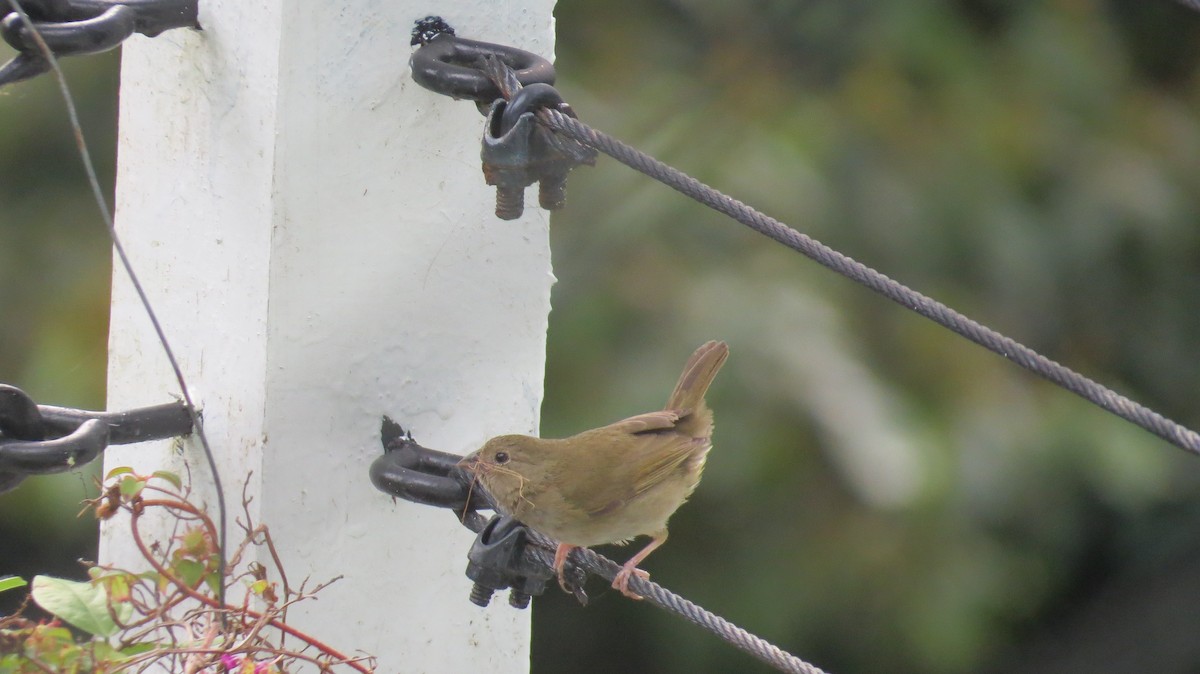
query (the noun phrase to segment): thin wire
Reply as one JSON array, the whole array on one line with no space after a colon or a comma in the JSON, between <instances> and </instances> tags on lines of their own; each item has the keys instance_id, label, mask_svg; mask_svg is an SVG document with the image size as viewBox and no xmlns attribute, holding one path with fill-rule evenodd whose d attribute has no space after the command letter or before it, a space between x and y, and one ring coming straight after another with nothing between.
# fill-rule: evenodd
<instances>
[{"instance_id":1,"label":"thin wire","mask_svg":"<svg viewBox=\"0 0 1200 674\"><path fill-rule=\"evenodd\" d=\"M29 30L39 49L54 73L66 107L80 157L90 186L111 240L123 267L132 284L155 331L175 377L192 421L193 428L201 446L213 479L219 513L218 572L220 579L218 598L223 606L225 601L226 545L226 509L224 493L213 453L207 439L202 421L192 398L183 373L160 322L119 238L111 212L101 188L79 119L76 106L65 77L57 59L18 0L7 0Z\"/></svg>"},{"instance_id":2,"label":"thin wire","mask_svg":"<svg viewBox=\"0 0 1200 674\"><path fill-rule=\"evenodd\" d=\"M593 148L774 240L859 283L905 307L1010 360L1053 383L1189 452L1200 455L1200 434L1056 362L857 261L836 251L741 202L634 148L554 109L544 108L537 112L537 119L547 127Z\"/></svg>"}]
</instances>

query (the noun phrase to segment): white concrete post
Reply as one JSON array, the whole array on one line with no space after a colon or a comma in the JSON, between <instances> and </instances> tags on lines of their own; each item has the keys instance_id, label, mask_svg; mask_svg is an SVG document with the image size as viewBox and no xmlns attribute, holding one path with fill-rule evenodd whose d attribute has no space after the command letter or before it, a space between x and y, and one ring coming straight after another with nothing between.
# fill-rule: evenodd
<instances>
[{"instance_id":1,"label":"white concrete post","mask_svg":"<svg viewBox=\"0 0 1200 674\"><path fill-rule=\"evenodd\" d=\"M390 414L427 446L462 453L500 432L536 432L543 385L544 350L551 278L546 215L531 207L517 222L498 221L478 163L483 120L473 105L430 93L412 82L407 66L413 21L437 12L467 37L513 44L550 57L553 46L553 0L500 3L478 0L421 3L410 0L200 0L202 32L179 31L129 42L123 55L116 224L197 394L222 475L232 519L248 474L253 516L270 527L292 582L345 578L288 614L289 621L343 651L376 654L380 672L528 671L529 615L498 601L484 611L468 603L464 556L472 536L445 511L392 500L371 487L367 468L379 453L380 415ZM122 270L114 271L108 408L119 409L165 401L178 389ZM193 440L179 457L168 442L111 448L105 466L179 470L186 460L199 494L214 504L205 464ZM128 565L136 557L116 526L107 524L101 535L101 560Z\"/></svg>"}]
</instances>

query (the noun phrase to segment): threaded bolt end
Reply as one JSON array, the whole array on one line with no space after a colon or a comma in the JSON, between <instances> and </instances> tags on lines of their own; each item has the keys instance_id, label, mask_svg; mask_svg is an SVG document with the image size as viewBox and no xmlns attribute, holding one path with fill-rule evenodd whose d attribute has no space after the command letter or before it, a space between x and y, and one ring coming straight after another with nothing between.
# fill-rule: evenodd
<instances>
[{"instance_id":1,"label":"threaded bolt end","mask_svg":"<svg viewBox=\"0 0 1200 674\"><path fill-rule=\"evenodd\" d=\"M531 599L531 595L515 590L511 590L509 596L509 603L512 608L519 609L525 609L529 606Z\"/></svg>"},{"instance_id":2,"label":"threaded bolt end","mask_svg":"<svg viewBox=\"0 0 1200 674\"><path fill-rule=\"evenodd\" d=\"M511 220L519 218L522 214L524 209L524 188L515 188L498 186L496 189L496 204L495 213L497 217L503 220Z\"/></svg>"},{"instance_id":3,"label":"threaded bolt end","mask_svg":"<svg viewBox=\"0 0 1200 674\"><path fill-rule=\"evenodd\" d=\"M469 600L474 604L480 607L487 607L489 604L494 591L476 582L470 591Z\"/></svg>"},{"instance_id":4,"label":"threaded bolt end","mask_svg":"<svg viewBox=\"0 0 1200 674\"><path fill-rule=\"evenodd\" d=\"M566 199L566 176L560 178L546 178L539 182L539 205L546 210L556 210L560 209L565 205Z\"/></svg>"}]
</instances>

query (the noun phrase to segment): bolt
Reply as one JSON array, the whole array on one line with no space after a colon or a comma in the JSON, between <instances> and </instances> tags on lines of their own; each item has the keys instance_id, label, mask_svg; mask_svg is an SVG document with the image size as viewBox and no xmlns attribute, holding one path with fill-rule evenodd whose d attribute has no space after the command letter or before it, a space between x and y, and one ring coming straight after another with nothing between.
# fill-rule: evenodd
<instances>
[{"instance_id":1,"label":"bolt","mask_svg":"<svg viewBox=\"0 0 1200 674\"><path fill-rule=\"evenodd\" d=\"M480 607L488 607L494 590L478 583L474 583L470 593L469 600L474 604Z\"/></svg>"},{"instance_id":2,"label":"bolt","mask_svg":"<svg viewBox=\"0 0 1200 674\"><path fill-rule=\"evenodd\" d=\"M510 606L516 609L524 609L528 607L531 600L531 595L514 589L510 591L509 598L509 602Z\"/></svg>"},{"instance_id":3,"label":"bolt","mask_svg":"<svg viewBox=\"0 0 1200 674\"><path fill-rule=\"evenodd\" d=\"M524 187L496 186L496 204L495 213L497 217L503 220L513 220L518 218L522 215L524 208Z\"/></svg>"},{"instance_id":4,"label":"bolt","mask_svg":"<svg viewBox=\"0 0 1200 674\"><path fill-rule=\"evenodd\" d=\"M539 205L546 210L557 210L561 208L565 205L566 197L566 175L543 178L539 183Z\"/></svg>"}]
</instances>

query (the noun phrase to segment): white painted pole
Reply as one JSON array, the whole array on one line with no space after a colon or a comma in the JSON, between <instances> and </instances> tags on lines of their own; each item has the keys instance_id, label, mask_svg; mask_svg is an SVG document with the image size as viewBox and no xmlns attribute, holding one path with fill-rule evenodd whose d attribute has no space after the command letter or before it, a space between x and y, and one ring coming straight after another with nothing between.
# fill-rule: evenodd
<instances>
[{"instance_id":1,"label":"white painted pole","mask_svg":"<svg viewBox=\"0 0 1200 674\"><path fill-rule=\"evenodd\" d=\"M511 44L549 56L553 46L552 2L313 0L201 0L202 32L173 31L154 39L134 39L123 49L116 223L197 396L223 479L232 519L248 474L253 516L270 527L292 582L345 578L287 614L290 622L343 651L374 654L381 672L528 671L529 615L497 601L485 611L468 603L464 555L473 537L445 511L392 500L371 487L367 468L379 452L380 415L391 414L427 446L462 453L497 433L537 431L551 277L546 216L533 207L518 221L498 221L478 163L483 120L473 105L432 94L413 83L407 68L412 22L435 11L468 37ZM178 390L122 270L114 276L109 378L109 409L162 402ZM105 469L127 464L144 471L188 465L199 494L216 510L205 464L194 440L178 456L169 442L110 448ZM102 528L101 561L124 565L137 558L117 522Z\"/></svg>"}]
</instances>

